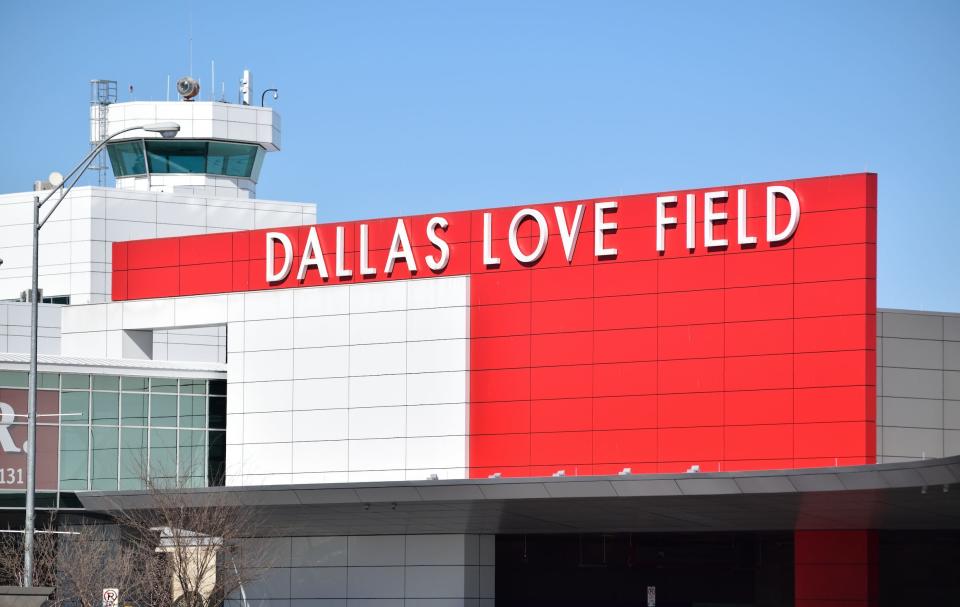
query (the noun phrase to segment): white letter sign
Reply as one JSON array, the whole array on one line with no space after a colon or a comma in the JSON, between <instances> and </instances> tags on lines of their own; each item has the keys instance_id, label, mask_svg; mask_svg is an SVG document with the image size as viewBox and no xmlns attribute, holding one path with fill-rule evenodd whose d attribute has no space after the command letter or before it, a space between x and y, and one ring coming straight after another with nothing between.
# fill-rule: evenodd
<instances>
[{"instance_id":1,"label":"white letter sign","mask_svg":"<svg viewBox=\"0 0 960 607\"><path fill-rule=\"evenodd\" d=\"M508 236L509 246L514 257L521 263L532 263L537 261L541 257L545 250L548 236L548 227L544 215L536 209L525 208L515 214L509 227ZM517 234L519 227L523 220L528 217L533 218L538 226L539 234L539 238L536 248L529 254L525 254L520 250L517 238Z\"/></svg>"},{"instance_id":2,"label":"white letter sign","mask_svg":"<svg viewBox=\"0 0 960 607\"><path fill-rule=\"evenodd\" d=\"M704 245L707 249L714 247L724 247L728 245L727 239L723 238L718 239L714 238L714 221L727 220L727 212L714 212L714 201L720 199L725 199L729 196L726 191L713 191L704 194Z\"/></svg>"},{"instance_id":3,"label":"white letter sign","mask_svg":"<svg viewBox=\"0 0 960 607\"><path fill-rule=\"evenodd\" d=\"M266 281L269 283L281 281L287 278L292 267L293 260L292 247L292 243L290 239L286 234L279 232L268 232L266 235ZM282 267L278 272L274 272L275 262L275 243L278 242L282 245L284 252L284 258Z\"/></svg>"},{"instance_id":4,"label":"white letter sign","mask_svg":"<svg viewBox=\"0 0 960 607\"><path fill-rule=\"evenodd\" d=\"M409 271L413 273L417 272L417 266L412 254L410 242L403 219L398 219L397 223L384 269L385 273L389 275L393 272L395 262L399 260L405 260Z\"/></svg>"},{"instance_id":5,"label":"white letter sign","mask_svg":"<svg viewBox=\"0 0 960 607\"><path fill-rule=\"evenodd\" d=\"M498 266L501 262L500 258L493 256L492 249L492 213L486 212L483 215L483 261L485 266Z\"/></svg>"},{"instance_id":6,"label":"white letter sign","mask_svg":"<svg viewBox=\"0 0 960 607\"><path fill-rule=\"evenodd\" d=\"M738 189L738 208L737 212L738 222L738 244L743 245L748 244L757 244L757 237L748 235L748 216L746 194L746 189Z\"/></svg>"},{"instance_id":7,"label":"white letter sign","mask_svg":"<svg viewBox=\"0 0 960 607\"><path fill-rule=\"evenodd\" d=\"M795 192L791 189L785 186L768 186L767 191L767 242L774 242L784 241L792 236L796 229L798 224L800 211L798 198ZM777 194L784 196L788 201L790 208L790 216L787 227L780 233L776 233L776 198Z\"/></svg>"},{"instance_id":8,"label":"white letter sign","mask_svg":"<svg viewBox=\"0 0 960 607\"><path fill-rule=\"evenodd\" d=\"M618 204L616 201L608 201L595 204L594 230L595 242L595 256L600 257L618 255L618 250L614 247L604 247L604 233L617 229L617 222L604 222L604 216L607 211L616 211Z\"/></svg>"},{"instance_id":9,"label":"white letter sign","mask_svg":"<svg viewBox=\"0 0 960 607\"><path fill-rule=\"evenodd\" d=\"M572 262L577 240L581 227L584 211L584 205L580 204L576 208L572 225L568 226L566 222L563 206L555 206L554 208L565 256L568 263Z\"/></svg>"},{"instance_id":10,"label":"white letter sign","mask_svg":"<svg viewBox=\"0 0 960 607\"><path fill-rule=\"evenodd\" d=\"M360 273L365 276L372 276L376 275L376 270L369 266L369 228L367 224L360 224Z\"/></svg>"},{"instance_id":11,"label":"white letter sign","mask_svg":"<svg viewBox=\"0 0 960 607\"><path fill-rule=\"evenodd\" d=\"M658 196L656 199L656 247L658 252L665 252L665 226L677 225L677 217L666 217L666 204L677 204L677 196L673 195L667 196Z\"/></svg>"},{"instance_id":12,"label":"white letter sign","mask_svg":"<svg viewBox=\"0 0 960 607\"><path fill-rule=\"evenodd\" d=\"M329 278L328 272L323 255L317 232L315 227L311 226L308 235L307 241L298 271L297 280L303 281L306 275L308 268L312 266L318 268L320 275L323 279Z\"/></svg>"},{"instance_id":13,"label":"white letter sign","mask_svg":"<svg viewBox=\"0 0 960 607\"><path fill-rule=\"evenodd\" d=\"M448 227L448 221L443 217L432 217L427 224L427 239L440 251L440 256L439 260L433 255L428 255L425 260L429 268L433 271L438 272L444 270L449 263L450 253L449 245L435 233L438 227L445 231Z\"/></svg>"}]
</instances>

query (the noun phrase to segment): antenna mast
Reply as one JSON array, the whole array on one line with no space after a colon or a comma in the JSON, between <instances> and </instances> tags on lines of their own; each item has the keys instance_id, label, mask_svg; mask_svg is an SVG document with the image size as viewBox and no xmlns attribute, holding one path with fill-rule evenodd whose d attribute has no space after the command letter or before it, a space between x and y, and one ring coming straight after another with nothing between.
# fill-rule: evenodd
<instances>
[{"instance_id":1,"label":"antenna mast","mask_svg":"<svg viewBox=\"0 0 960 607\"><path fill-rule=\"evenodd\" d=\"M90 80L90 141L91 151L107 138L108 118L108 106L117 101L117 82L110 80ZM107 154L105 147L97 155L94 161L87 169L97 173L97 185L102 186L106 185Z\"/></svg>"}]
</instances>

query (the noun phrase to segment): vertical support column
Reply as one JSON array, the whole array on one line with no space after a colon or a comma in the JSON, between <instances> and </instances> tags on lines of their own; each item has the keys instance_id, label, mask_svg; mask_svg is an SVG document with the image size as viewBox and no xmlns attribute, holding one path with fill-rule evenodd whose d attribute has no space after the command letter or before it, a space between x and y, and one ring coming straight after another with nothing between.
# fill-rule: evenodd
<instances>
[{"instance_id":1,"label":"vertical support column","mask_svg":"<svg viewBox=\"0 0 960 607\"><path fill-rule=\"evenodd\" d=\"M879 553L877 532L873 530L797 530L795 534L795 607L833 607L841 604L847 607L875 607L878 603L878 560Z\"/></svg>"}]
</instances>

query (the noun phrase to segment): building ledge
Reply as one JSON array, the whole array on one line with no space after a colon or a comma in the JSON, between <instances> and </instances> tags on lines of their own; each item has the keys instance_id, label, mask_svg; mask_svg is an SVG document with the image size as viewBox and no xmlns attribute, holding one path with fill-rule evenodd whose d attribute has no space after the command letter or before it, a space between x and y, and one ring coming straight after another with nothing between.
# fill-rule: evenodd
<instances>
[{"instance_id":1,"label":"building ledge","mask_svg":"<svg viewBox=\"0 0 960 607\"><path fill-rule=\"evenodd\" d=\"M490 479L211 488L184 491L184 499L193 503L229 503L257 509L259 533L278 535L336 535L402 533L538 533L786 530L793 529L960 529L960 456L916 462L829 468L745 472L544 478ZM150 508L151 498L146 492L87 492L77 495L86 509L106 513L112 510Z\"/></svg>"}]
</instances>

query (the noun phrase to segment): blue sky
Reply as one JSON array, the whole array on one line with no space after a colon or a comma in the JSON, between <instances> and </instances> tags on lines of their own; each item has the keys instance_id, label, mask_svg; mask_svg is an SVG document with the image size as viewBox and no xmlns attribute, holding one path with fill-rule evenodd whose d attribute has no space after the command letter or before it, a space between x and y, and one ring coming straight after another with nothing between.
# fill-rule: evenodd
<instances>
[{"instance_id":1,"label":"blue sky","mask_svg":"<svg viewBox=\"0 0 960 607\"><path fill-rule=\"evenodd\" d=\"M960 203L956 190L960 166L960 2L702 2L353 2L319 3L169 0L162 3L93 1L85 2L6 2L0 5L0 75L7 90L0 98L0 133L8 148L0 174L0 192L22 191L53 169L68 170L87 150L88 81L96 77L118 80L121 99L165 99L167 74L174 80L190 71L189 37L193 37L193 74L201 79L207 99L211 59L232 100L242 68L251 68L256 92L275 85L281 92L275 105L283 118L283 151L267 158L258 190L259 197L317 202L320 221L505 205L863 171L879 172L879 302L881 306L960 311Z\"/></svg>"}]
</instances>

